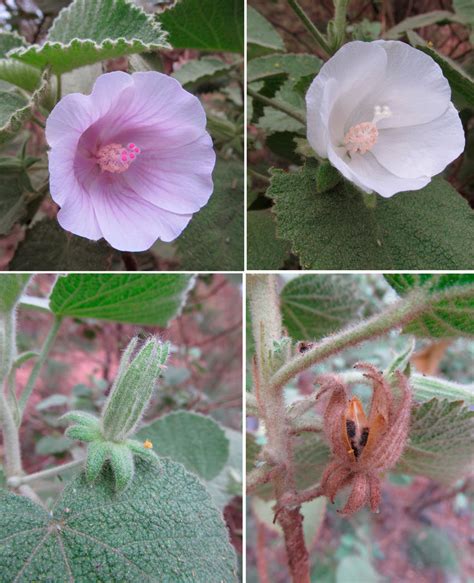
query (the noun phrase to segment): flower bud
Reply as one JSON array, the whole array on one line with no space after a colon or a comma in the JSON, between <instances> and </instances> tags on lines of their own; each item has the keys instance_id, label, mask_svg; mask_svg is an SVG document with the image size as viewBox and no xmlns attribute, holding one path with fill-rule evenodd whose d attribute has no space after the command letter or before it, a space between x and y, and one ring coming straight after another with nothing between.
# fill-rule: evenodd
<instances>
[{"instance_id":1,"label":"flower bud","mask_svg":"<svg viewBox=\"0 0 474 583\"><path fill-rule=\"evenodd\" d=\"M137 343L136 337L129 344L121 360L118 374L107 400L103 408L101 417L102 431L105 439L111 441L123 441L134 432L152 396L154 387L167 358L170 344L161 342L155 338L150 338L139 351L135 358L131 359L131 355Z\"/></svg>"}]
</instances>

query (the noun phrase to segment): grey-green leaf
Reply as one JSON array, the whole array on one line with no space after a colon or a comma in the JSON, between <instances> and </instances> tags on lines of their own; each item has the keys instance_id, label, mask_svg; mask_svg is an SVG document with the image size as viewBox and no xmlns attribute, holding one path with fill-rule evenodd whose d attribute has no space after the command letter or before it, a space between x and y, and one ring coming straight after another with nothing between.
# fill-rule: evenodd
<instances>
[{"instance_id":1,"label":"grey-green leaf","mask_svg":"<svg viewBox=\"0 0 474 583\"><path fill-rule=\"evenodd\" d=\"M298 255L304 268L337 270L398 269L408 270L451 269L468 269L474 267L472 250L474 246L473 213L466 201L443 179L435 178L422 190L400 193L389 199L377 197L375 208L368 208L361 193L347 181L341 181L335 188L323 193L317 193L317 161L309 160L299 172L289 173L278 170L273 172L272 184L266 194L274 199L279 235L291 242L293 252Z\"/></svg>"},{"instance_id":2,"label":"grey-green leaf","mask_svg":"<svg viewBox=\"0 0 474 583\"><path fill-rule=\"evenodd\" d=\"M72 274L58 278L51 295L50 304L51 310L58 316L66 316L84 318L94 318L135 324L167 326L170 320L179 314L187 298L188 293L194 282L194 276L186 274Z\"/></svg>"},{"instance_id":3,"label":"grey-green leaf","mask_svg":"<svg viewBox=\"0 0 474 583\"><path fill-rule=\"evenodd\" d=\"M348 323L358 319L366 302L366 297L357 281L348 279L346 275L328 274L321 275L304 275L293 279L287 282L280 293L280 300L283 319L283 323L289 334L294 340L315 340L327 335L343 327Z\"/></svg>"},{"instance_id":4,"label":"grey-green leaf","mask_svg":"<svg viewBox=\"0 0 474 583\"><path fill-rule=\"evenodd\" d=\"M212 418L189 412L174 412L159 419L151 424L144 427L137 433L136 438L144 440L149 439L153 444L153 448L158 456L170 458L183 464L187 469L205 480L210 480L216 477L226 464L229 454L229 442L223 429Z\"/></svg>"},{"instance_id":5,"label":"grey-green leaf","mask_svg":"<svg viewBox=\"0 0 474 583\"><path fill-rule=\"evenodd\" d=\"M281 51L285 50L283 39L281 37L269 21L256 10L252 6L248 6L247 11L247 41L248 45L256 45L270 51Z\"/></svg>"},{"instance_id":6,"label":"grey-green leaf","mask_svg":"<svg viewBox=\"0 0 474 583\"><path fill-rule=\"evenodd\" d=\"M237 580L235 554L228 540L227 530L219 513L205 489L196 477L186 472L181 465L169 460L163 460L159 468L137 460L135 477L130 487L119 496L115 493L110 470L103 473L94 485L90 487L83 474L69 484L50 514L24 497L0 491L0 580L21 583L36 581L53 581L57 583L76 581L119 581L123 583L149 582L198 583L231 583Z\"/></svg>"},{"instance_id":7,"label":"grey-green leaf","mask_svg":"<svg viewBox=\"0 0 474 583\"><path fill-rule=\"evenodd\" d=\"M60 74L96 62L125 55L161 49L170 47L157 19L147 14L140 8L128 0L75 0L66 9L62 10L49 32L45 44L16 48L9 51L8 56L39 68L49 65L54 73Z\"/></svg>"},{"instance_id":8,"label":"grey-green leaf","mask_svg":"<svg viewBox=\"0 0 474 583\"><path fill-rule=\"evenodd\" d=\"M175 6L161 14L160 19L165 29L169 34L169 41L174 48L192 48L207 51L226 51L243 53L244 47L244 3L240 0L180 0Z\"/></svg>"},{"instance_id":9,"label":"grey-green leaf","mask_svg":"<svg viewBox=\"0 0 474 583\"><path fill-rule=\"evenodd\" d=\"M408 446L397 466L397 471L408 474L423 475L443 483L449 484L463 477L469 472L474 454L472 435L474 428L474 412L464 405L463 401L456 401L440 400L435 398L413 409L412 412Z\"/></svg>"},{"instance_id":10,"label":"grey-green leaf","mask_svg":"<svg viewBox=\"0 0 474 583\"><path fill-rule=\"evenodd\" d=\"M277 238L276 231L276 226L274 218L269 210L262 211L249 211L247 217L247 268L253 270L258 270L281 269L285 261L289 256L290 252L290 244L286 241Z\"/></svg>"},{"instance_id":11,"label":"grey-green leaf","mask_svg":"<svg viewBox=\"0 0 474 583\"><path fill-rule=\"evenodd\" d=\"M464 336L474 336L474 274L388 274L384 277L400 295L404 295L418 288L427 291L435 300L430 309L425 312L405 327L404 332L414 334L419 337L425 337L444 338Z\"/></svg>"},{"instance_id":12,"label":"grey-green leaf","mask_svg":"<svg viewBox=\"0 0 474 583\"><path fill-rule=\"evenodd\" d=\"M227 161L218 160L213 176L214 184L214 191L208 204L195 215L189 225L178 239L177 244L183 270L190 270L213 271L219 270L238 271L243 269L244 261L244 204L243 195L244 174L242 162L231 160Z\"/></svg>"},{"instance_id":13,"label":"grey-green leaf","mask_svg":"<svg viewBox=\"0 0 474 583\"><path fill-rule=\"evenodd\" d=\"M309 75L316 76L323 62L317 57L313 55L303 54L272 54L252 59L248 62L247 73L248 84L249 83L277 75L286 74L291 82L297 82L301 77L305 77Z\"/></svg>"}]
</instances>

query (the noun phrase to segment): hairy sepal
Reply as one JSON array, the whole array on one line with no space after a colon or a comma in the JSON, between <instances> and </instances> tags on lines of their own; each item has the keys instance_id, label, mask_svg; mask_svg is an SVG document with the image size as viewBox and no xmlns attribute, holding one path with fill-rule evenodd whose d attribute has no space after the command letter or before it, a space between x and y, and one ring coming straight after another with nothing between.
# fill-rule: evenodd
<instances>
[{"instance_id":1,"label":"hairy sepal","mask_svg":"<svg viewBox=\"0 0 474 583\"><path fill-rule=\"evenodd\" d=\"M99 476L105 463L109 456L109 445L105 442L94 441L90 444L87 451L87 456L85 470L86 480L91 483L95 481Z\"/></svg>"},{"instance_id":2,"label":"hairy sepal","mask_svg":"<svg viewBox=\"0 0 474 583\"><path fill-rule=\"evenodd\" d=\"M81 425L77 424L69 427L65 431L65 436L71 439L80 441L88 443L100 440L103 438L98 427L85 425Z\"/></svg>"},{"instance_id":3,"label":"hairy sepal","mask_svg":"<svg viewBox=\"0 0 474 583\"><path fill-rule=\"evenodd\" d=\"M133 453L126 444L109 444L109 462L112 469L115 480L115 488L117 492L123 492L128 487L132 480L134 475L135 467Z\"/></svg>"},{"instance_id":4,"label":"hairy sepal","mask_svg":"<svg viewBox=\"0 0 474 583\"><path fill-rule=\"evenodd\" d=\"M84 426L96 427L99 428L100 426L99 418L94 415L93 414L81 411L72 411L65 414L60 417L60 421L64 421L71 422Z\"/></svg>"}]
</instances>

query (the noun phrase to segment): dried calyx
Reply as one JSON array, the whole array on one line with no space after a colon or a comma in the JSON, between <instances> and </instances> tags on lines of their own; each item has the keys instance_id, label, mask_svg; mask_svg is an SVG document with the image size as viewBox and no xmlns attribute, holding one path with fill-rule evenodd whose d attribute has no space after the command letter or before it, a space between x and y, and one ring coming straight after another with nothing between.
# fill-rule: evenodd
<instances>
[{"instance_id":1,"label":"dried calyx","mask_svg":"<svg viewBox=\"0 0 474 583\"><path fill-rule=\"evenodd\" d=\"M380 501L381 473L393 467L403 452L408 435L411 406L411 391L406 377L400 372L396 372L396 381L401 393L400 399L395 399L390 386L386 379L371 364L359 363L356 367L365 371L364 376L372 381L373 391L368 418L365 413L361 403L357 397L350 397L347 387L336 376L324 377L318 399L329 392L329 398L324 415L324 432L330 444L333 457L323 473L319 491L333 502L337 492L350 485L351 491L346 504L340 513L348 516L368 504L373 512L378 511Z\"/></svg>"}]
</instances>

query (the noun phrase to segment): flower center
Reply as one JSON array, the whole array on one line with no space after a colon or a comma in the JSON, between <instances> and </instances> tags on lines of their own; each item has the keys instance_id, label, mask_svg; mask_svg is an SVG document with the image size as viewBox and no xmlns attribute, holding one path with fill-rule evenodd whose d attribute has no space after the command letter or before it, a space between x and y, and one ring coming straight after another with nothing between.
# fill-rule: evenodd
<instances>
[{"instance_id":1,"label":"flower center","mask_svg":"<svg viewBox=\"0 0 474 583\"><path fill-rule=\"evenodd\" d=\"M141 152L140 148L133 143L128 144L127 148L117 143L112 143L100 148L96 156L97 162L100 167L102 172L107 171L113 173L124 173Z\"/></svg>"},{"instance_id":2,"label":"flower center","mask_svg":"<svg viewBox=\"0 0 474 583\"><path fill-rule=\"evenodd\" d=\"M344 144L346 147L348 154L358 153L363 154L372 149L378 138L378 130L376 126L377 122L392 115L390 108L386 105L382 106L376 105L374 108L374 116L371 122L363 122L351 127L344 137Z\"/></svg>"}]
</instances>

